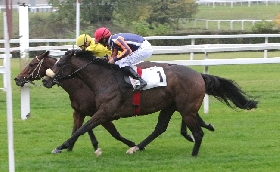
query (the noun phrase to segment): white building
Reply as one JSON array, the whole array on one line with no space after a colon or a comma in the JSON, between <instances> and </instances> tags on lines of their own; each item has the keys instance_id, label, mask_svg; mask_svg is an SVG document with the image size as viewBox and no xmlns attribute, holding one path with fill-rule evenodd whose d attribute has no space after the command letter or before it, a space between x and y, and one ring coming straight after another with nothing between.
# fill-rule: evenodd
<instances>
[{"instance_id":1,"label":"white building","mask_svg":"<svg viewBox=\"0 0 280 172\"><path fill-rule=\"evenodd\" d=\"M48 0L13 0L12 5L19 5L24 3L30 6L35 6L48 5ZM6 0L0 0L0 4L1 6L5 5Z\"/></svg>"}]
</instances>

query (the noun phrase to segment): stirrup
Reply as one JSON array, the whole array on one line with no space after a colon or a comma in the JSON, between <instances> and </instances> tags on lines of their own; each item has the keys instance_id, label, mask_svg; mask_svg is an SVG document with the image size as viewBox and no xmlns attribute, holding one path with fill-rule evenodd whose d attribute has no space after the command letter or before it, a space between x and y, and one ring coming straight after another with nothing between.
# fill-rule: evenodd
<instances>
[{"instance_id":1,"label":"stirrup","mask_svg":"<svg viewBox=\"0 0 280 172\"><path fill-rule=\"evenodd\" d=\"M132 91L136 92L140 92L142 89L143 88L148 84L145 82L144 83L140 83L140 85L136 85L136 88Z\"/></svg>"}]
</instances>

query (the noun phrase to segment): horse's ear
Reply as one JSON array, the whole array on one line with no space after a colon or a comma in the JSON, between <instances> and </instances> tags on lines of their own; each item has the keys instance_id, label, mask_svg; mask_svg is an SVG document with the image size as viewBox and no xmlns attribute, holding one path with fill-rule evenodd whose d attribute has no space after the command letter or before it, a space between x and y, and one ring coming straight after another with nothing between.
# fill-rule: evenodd
<instances>
[{"instance_id":1,"label":"horse's ear","mask_svg":"<svg viewBox=\"0 0 280 172\"><path fill-rule=\"evenodd\" d=\"M76 54L76 51L74 49L71 53L71 57L72 56Z\"/></svg>"},{"instance_id":2,"label":"horse's ear","mask_svg":"<svg viewBox=\"0 0 280 172\"><path fill-rule=\"evenodd\" d=\"M51 52L47 51L46 51L44 55L47 56L49 56L49 53Z\"/></svg>"}]
</instances>

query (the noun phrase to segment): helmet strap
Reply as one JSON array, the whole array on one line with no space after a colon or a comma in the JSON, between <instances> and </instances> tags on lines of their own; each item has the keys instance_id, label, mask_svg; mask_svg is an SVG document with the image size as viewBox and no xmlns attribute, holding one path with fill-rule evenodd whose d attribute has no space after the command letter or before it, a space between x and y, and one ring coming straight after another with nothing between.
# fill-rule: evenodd
<instances>
[{"instance_id":1,"label":"helmet strap","mask_svg":"<svg viewBox=\"0 0 280 172\"><path fill-rule=\"evenodd\" d=\"M104 39L104 38L105 34L104 36L106 30L107 30L109 29L105 28L102 34L102 38L100 39ZM108 34L107 32L106 36Z\"/></svg>"},{"instance_id":2,"label":"helmet strap","mask_svg":"<svg viewBox=\"0 0 280 172\"><path fill-rule=\"evenodd\" d=\"M87 34L85 34L84 41L84 45L86 48L87 42Z\"/></svg>"}]
</instances>

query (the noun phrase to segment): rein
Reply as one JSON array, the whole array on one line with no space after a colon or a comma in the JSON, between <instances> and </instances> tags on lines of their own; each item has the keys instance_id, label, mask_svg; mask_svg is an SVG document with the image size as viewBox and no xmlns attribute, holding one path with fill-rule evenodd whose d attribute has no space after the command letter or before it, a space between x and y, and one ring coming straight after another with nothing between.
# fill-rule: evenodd
<instances>
[{"instance_id":1,"label":"rein","mask_svg":"<svg viewBox=\"0 0 280 172\"><path fill-rule=\"evenodd\" d=\"M78 72L86 67L92 63L93 63L92 59L90 62L83 66L78 69L69 75L64 76L56 75L54 79L54 80L58 81L59 80L63 80L73 78L75 74L79 73ZM61 72L63 68L60 70L60 74ZM68 65L64 66L65 67Z\"/></svg>"}]
</instances>

